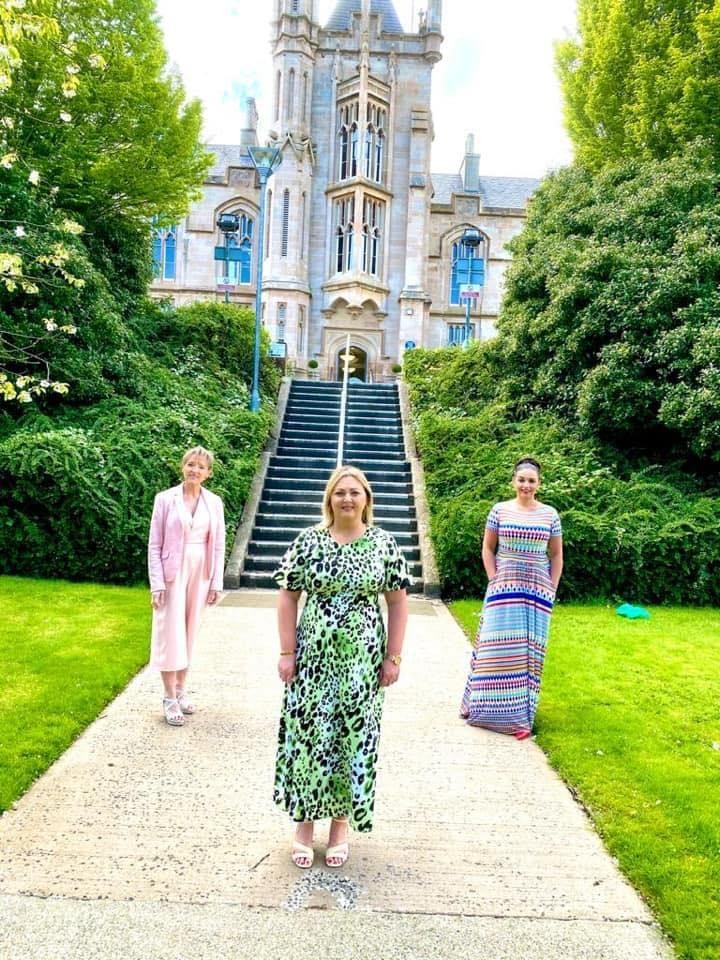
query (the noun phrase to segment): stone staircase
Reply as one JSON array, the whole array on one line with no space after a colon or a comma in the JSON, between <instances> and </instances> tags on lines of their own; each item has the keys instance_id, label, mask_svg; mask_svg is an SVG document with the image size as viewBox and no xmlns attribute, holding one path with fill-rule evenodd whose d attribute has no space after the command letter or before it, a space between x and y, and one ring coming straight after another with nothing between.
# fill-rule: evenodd
<instances>
[{"instance_id":1,"label":"stone staircase","mask_svg":"<svg viewBox=\"0 0 720 960\"><path fill-rule=\"evenodd\" d=\"M342 384L335 382L292 381L276 452L270 459L240 579L241 587L276 587L271 575L289 545L301 529L320 522L322 497L328 477L336 465ZM348 387L343 461L357 466L365 472L373 488L375 522L393 534L406 557L413 580L412 592L423 592L422 569L410 467L405 457L401 414L397 386L353 384Z\"/></svg>"}]
</instances>

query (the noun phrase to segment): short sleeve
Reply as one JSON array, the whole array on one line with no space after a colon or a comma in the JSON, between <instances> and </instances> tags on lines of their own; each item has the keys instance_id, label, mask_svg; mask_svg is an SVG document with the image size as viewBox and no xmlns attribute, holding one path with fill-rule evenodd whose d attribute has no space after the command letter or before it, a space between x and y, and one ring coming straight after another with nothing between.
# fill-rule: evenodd
<instances>
[{"instance_id":1,"label":"short sleeve","mask_svg":"<svg viewBox=\"0 0 720 960\"><path fill-rule=\"evenodd\" d=\"M498 506L496 503L490 510L486 523L486 530L498 533L500 526L500 516Z\"/></svg>"},{"instance_id":2,"label":"short sleeve","mask_svg":"<svg viewBox=\"0 0 720 960\"><path fill-rule=\"evenodd\" d=\"M382 592L390 592L408 588L411 583L407 563L403 554L395 539L390 534L386 534L385 567L385 577Z\"/></svg>"},{"instance_id":3,"label":"short sleeve","mask_svg":"<svg viewBox=\"0 0 720 960\"><path fill-rule=\"evenodd\" d=\"M560 518L559 514L555 511L553 511L553 516L551 526L550 537L562 537L562 527Z\"/></svg>"},{"instance_id":4,"label":"short sleeve","mask_svg":"<svg viewBox=\"0 0 720 960\"><path fill-rule=\"evenodd\" d=\"M291 591L300 591L306 588L306 574L309 557L308 542L310 531L305 529L296 538L287 550L277 568L272 575L279 587Z\"/></svg>"}]
</instances>

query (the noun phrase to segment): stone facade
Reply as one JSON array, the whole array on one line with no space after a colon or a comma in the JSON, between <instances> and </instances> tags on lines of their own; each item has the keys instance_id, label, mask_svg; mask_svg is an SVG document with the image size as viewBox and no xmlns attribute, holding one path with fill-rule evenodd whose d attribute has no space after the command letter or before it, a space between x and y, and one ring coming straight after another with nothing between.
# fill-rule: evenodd
<instances>
[{"instance_id":1,"label":"stone facade","mask_svg":"<svg viewBox=\"0 0 720 960\"><path fill-rule=\"evenodd\" d=\"M325 27L317 23L316 0L274 0L273 45L275 84L268 142L281 149L282 162L268 181L263 256L263 321L274 339L285 343L289 360L300 370L315 356L323 377L336 377L349 333L356 377L382 380L410 345L434 347L461 340L466 334L466 312L458 297L457 283L468 281L480 291L470 313L471 335L484 338L493 335L508 257L506 243L522 226L527 199L537 185L537 180L481 177L472 137L467 140L460 174L431 174L430 155L433 132L430 106L432 71L441 56L441 0L430 0L414 34L403 32L391 0L339 0ZM176 258L152 285L152 296L169 296L179 303L228 295L233 303L254 305L258 236L246 236L247 261L243 269L235 264L229 293L217 289L226 267L212 257L225 240L215 224L220 213L241 214L247 232L257 226L259 191L247 147L257 142L255 103L248 101L248 117L239 146L211 146L217 160L204 186L203 196L173 235ZM473 253L483 261L470 261L460 238L469 226L480 231L482 242Z\"/></svg>"}]
</instances>

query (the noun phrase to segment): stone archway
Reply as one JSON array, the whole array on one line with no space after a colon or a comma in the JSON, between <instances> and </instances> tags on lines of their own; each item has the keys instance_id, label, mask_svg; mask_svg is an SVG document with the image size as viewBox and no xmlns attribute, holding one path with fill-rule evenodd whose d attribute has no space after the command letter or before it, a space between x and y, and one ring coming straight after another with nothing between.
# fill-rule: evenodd
<instances>
[{"instance_id":1,"label":"stone archway","mask_svg":"<svg viewBox=\"0 0 720 960\"><path fill-rule=\"evenodd\" d=\"M368 356L365 350L358 346L351 344L349 351L353 358L350 364L352 370L348 376L367 382L368 369ZM343 356L345 352L344 346L337 352L335 365L336 379L342 380L344 371Z\"/></svg>"}]
</instances>

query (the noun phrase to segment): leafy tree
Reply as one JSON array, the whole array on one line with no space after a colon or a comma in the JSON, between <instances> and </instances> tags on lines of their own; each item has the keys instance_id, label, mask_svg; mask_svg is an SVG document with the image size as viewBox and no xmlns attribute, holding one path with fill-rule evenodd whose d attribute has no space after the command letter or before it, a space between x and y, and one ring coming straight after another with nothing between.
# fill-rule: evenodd
<instances>
[{"instance_id":1,"label":"leafy tree","mask_svg":"<svg viewBox=\"0 0 720 960\"><path fill-rule=\"evenodd\" d=\"M185 105L181 83L166 72L166 59L151 0L31 0L26 4L0 0L0 200L0 397L29 402L48 390L67 391L68 382L86 381L76 396L84 401L107 394L112 377L112 356L127 336L121 325L137 310L150 278L149 220L160 213L173 220L184 212L207 168L209 158L199 143L200 115L198 102ZM76 345L59 340L77 331Z\"/></svg>"},{"instance_id":2,"label":"leafy tree","mask_svg":"<svg viewBox=\"0 0 720 960\"><path fill-rule=\"evenodd\" d=\"M484 359L494 367L500 397L521 416L538 409L552 409L623 447L635 446L655 451L670 447L683 457L689 448L698 458L720 460L720 176L713 158L702 145L693 145L681 156L668 160L609 168L594 176L581 167L569 168L547 178L532 201L525 230L513 243L514 260L509 270L497 341Z\"/></svg>"},{"instance_id":3,"label":"leafy tree","mask_svg":"<svg viewBox=\"0 0 720 960\"><path fill-rule=\"evenodd\" d=\"M23 66L8 94L7 113L13 118L13 138L17 152L34 164L57 189L58 205L81 214L86 227L116 218L144 225L151 216L161 214L173 220L185 214L190 199L195 198L211 159L199 141L201 118L199 101L186 104L181 81L167 72L167 59L152 0L45 0L44 5L60 27L60 40L46 35L24 35L17 43Z\"/></svg>"},{"instance_id":4,"label":"leafy tree","mask_svg":"<svg viewBox=\"0 0 720 960\"><path fill-rule=\"evenodd\" d=\"M557 61L564 94L567 129L576 148L576 160L592 169L632 158L647 159L668 157L682 151L687 143L700 137L710 142L714 156L720 161L720 4L715 0L578 0L579 37L558 44Z\"/></svg>"}]
</instances>

